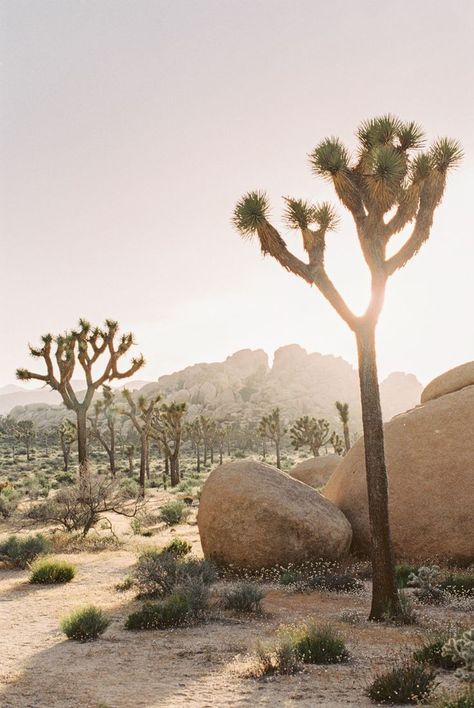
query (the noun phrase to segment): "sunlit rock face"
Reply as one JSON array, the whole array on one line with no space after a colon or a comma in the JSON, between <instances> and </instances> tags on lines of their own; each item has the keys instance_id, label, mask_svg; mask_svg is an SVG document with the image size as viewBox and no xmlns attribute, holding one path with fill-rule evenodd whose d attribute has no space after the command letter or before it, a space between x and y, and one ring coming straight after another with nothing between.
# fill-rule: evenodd
<instances>
[{"instance_id":1,"label":"sunlit rock face","mask_svg":"<svg viewBox=\"0 0 474 708\"><path fill-rule=\"evenodd\" d=\"M316 489L323 487L328 481L331 476L342 460L340 456L333 454L310 458L298 464L289 472L290 476Z\"/></svg>"},{"instance_id":2,"label":"sunlit rock face","mask_svg":"<svg viewBox=\"0 0 474 708\"><path fill-rule=\"evenodd\" d=\"M268 465L251 459L223 464L212 471L202 489L198 515L198 524L204 555L220 564L255 570L262 568L301 562L317 558L337 559L345 555L349 549L352 535L350 525L342 512L315 490Z\"/></svg>"},{"instance_id":3,"label":"sunlit rock face","mask_svg":"<svg viewBox=\"0 0 474 708\"><path fill-rule=\"evenodd\" d=\"M389 482L389 503L392 538L396 555L400 559L428 560L441 557L465 562L474 558L474 384L428 401L404 414L398 415L384 426L386 453ZM353 545L355 550L369 551L370 542L364 452L364 442L361 438L344 458L322 492L345 513L353 528Z\"/></svg>"},{"instance_id":4,"label":"sunlit rock face","mask_svg":"<svg viewBox=\"0 0 474 708\"><path fill-rule=\"evenodd\" d=\"M421 399L422 403L435 399L452 392L460 390L464 387L474 385L474 362L468 362L447 371L434 379L426 386L421 395Z\"/></svg>"}]
</instances>

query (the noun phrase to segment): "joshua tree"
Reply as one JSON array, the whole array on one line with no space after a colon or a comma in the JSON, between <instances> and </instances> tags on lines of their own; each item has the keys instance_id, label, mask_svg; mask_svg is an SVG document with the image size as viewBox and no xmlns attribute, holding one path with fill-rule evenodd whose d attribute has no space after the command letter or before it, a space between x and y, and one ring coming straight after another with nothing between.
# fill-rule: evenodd
<instances>
[{"instance_id":1,"label":"joshua tree","mask_svg":"<svg viewBox=\"0 0 474 708\"><path fill-rule=\"evenodd\" d=\"M145 490L145 483L147 468L148 445L151 432L153 416L156 406L162 398L158 394L148 401L141 395L135 403L130 391L123 389L123 395L126 400L128 407L122 411L131 421L138 435L140 444L140 465L139 482L141 489L142 496L144 496Z\"/></svg>"},{"instance_id":2,"label":"joshua tree","mask_svg":"<svg viewBox=\"0 0 474 708\"><path fill-rule=\"evenodd\" d=\"M324 419L317 419L313 417L304 416L297 419L290 430L291 443L295 450L305 446L309 447L314 457L319 456L319 451L322 446L329 442L331 437L330 430L330 425L328 421Z\"/></svg>"},{"instance_id":3,"label":"joshua tree","mask_svg":"<svg viewBox=\"0 0 474 708\"><path fill-rule=\"evenodd\" d=\"M221 466L223 462L223 458L224 446L227 438L228 432L226 426L221 423L218 423L216 429L216 439L218 444L219 454L219 463Z\"/></svg>"},{"instance_id":4,"label":"joshua tree","mask_svg":"<svg viewBox=\"0 0 474 708\"><path fill-rule=\"evenodd\" d=\"M202 432L203 440L203 463L205 467L207 464L208 452L212 449L215 424L213 420L209 417L203 415L199 415L199 420Z\"/></svg>"},{"instance_id":5,"label":"joshua tree","mask_svg":"<svg viewBox=\"0 0 474 708\"><path fill-rule=\"evenodd\" d=\"M201 457L200 452L203 441L203 434L200 419L196 418L191 421L185 425L185 434L189 441L190 440L193 446L196 453L196 465L197 473L199 474L201 470Z\"/></svg>"},{"instance_id":6,"label":"joshua tree","mask_svg":"<svg viewBox=\"0 0 474 708\"><path fill-rule=\"evenodd\" d=\"M340 420L343 426L343 430L345 449L346 454L351 446L350 440L349 425L349 404L338 401L336 400L335 404L338 414Z\"/></svg>"},{"instance_id":7,"label":"joshua tree","mask_svg":"<svg viewBox=\"0 0 474 708\"><path fill-rule=\"evenodd\" d=\"M163 404L153 417L153 423L152 434L159 442L163 449L166 456L169 461L171 487L175 486L180 482L179 456L183 426L183 420L186 413L186 403L181 403L172 402L169 404Z\"/></svg>"},{"instance_id":8,"label":"joshua tree","mask_svg":"<svg viewBox=\"0 0 474 708\"><path fill-rule=\"evenodd\" d=\"M126 452L128 463L128 468L130 476L134 475L133 474L134 465L134 461L135 445L131 444L126 447Z\"/></svg>"},{"instance_id":9,"label":"joshua tree","mask_svg":"<svg viewBox=\"0 0 474 708\"><path fill-rule=\"evenodd\" d=\"M73 444L76 440L77 434L76 428L73 422L66 418L58 428L58 431L64 464L63 470L68 472L71 449Z\"/></svg>"},{"instance_id":10,"label":"joshua tree","mask_svg":"<svg viewBox=\"0 0 474 708\"><path fill-rule=\"evenodd\" d=\"M116 461L115 457L116 439L116 423L118 411L114 393L110 386L104 384L102 388L103 394L103 399L95 402L93 406L94 415L89 417L93 434L106 451L109 459L109 465L112 476L116 476ZM107 434L104 430L103 423L107 430Z\"/></svg>"},{"instance_id":11,"label":"joshua tree","mask_svg":"<svg viewBox=\"0 0 474 708\"><path fill-rule=\"evenodd\" d=\"M21 380L40 380L59 392L66 407L75 412L77 421L78 455L80 470L87 460L87 413L97 389L104 384L113 380L128 378L137 372L145 363L142 355L132 359L130 366L123 372L118 371L119 360L128 352L135 342L131 333L121 335L117 342L119 326L116 321L106 320L104 328L92 327L86 319L80 319L78 328L54 338L50 333L42 337L42 346L38 348L28 346L33 357L43 359L47 371L43 374L31 372L26 369L17 369L17 378ZM77 397L71 383L77 361L79 363L86 381L85 394L81 402ZM93 369L101 355L105 355L105 364L100 375L94 380ZM53 362L53 356L56 362L56 368Z\"/></svg>"},{"instance_id":12,"label":"joshua tree","mask_svg":"<svg viewBox=\"0 0 474 708\"><path fill-rule=\"evenodd\" d=\"M280 417L280 409L278 408L273 409L269 415L262 417L259 423L258 428L259 435L264 439L269 439L275 444L276 456L276 465L278 469L281 469L280 451L282 438L283 438L287 431L282 424Z\"/></svg>"},{"instance_id":13,"label":"joshua tree","mask_svg":"<svg viewBox=\"0 0 474 708\"><path fill-rule=\"evenodd\" d=\"M329 442L333 447L334 453L340 456L344 454L345 450L345 446L344 442L340 436L335 432L333 432L330 437Z\"/></svg>"},{"instance_id":14,"label":"joshua tree","mask_svg":"<svg viewBox=\"0 0 474 708\"><path fill-rule=\"evenodd\" d=\"M372 543L373 589L370 619L381 620L385 614L400 615L401 609L396 585L388 513L388 489L384 450L383 428L376 360L375 330L382 309L386 284L389 277L408 263L429 237L435 211L443 195L448 170L460 161L462 152L457 142L445 138L437 140L428 151L418 152L424 142L422 130L414 123L405 123L393 116L385 116L363 122L357 131L358 149L354 160L338 138L325 138L310 155L311 166L315 174L331 181L340 200L353 218L360 246L371 276L371 297L365 313L359 317L353 313L328 275L325 266L326 234L336 227L338 219L333 208L327 202L314 206L302 200L286 198L285 220L289 227L300 230L306 257L304 261L292 253L279 233L268 221L269 203L265 193L252 192L245 195L235 208L234 223L245 237L257 234L263 254L270 254L286 269L318 289L354 333L357 343L364 437L369 513ZM391 238L410 224L412 229L405 243L391 255L387 255L387 247Z\"/></svg>"},{"instance_id":15,"label":"joshua tree","mask_svg":"<svg viewBox=\"0 0 474 708\"><path fill-rule=\"evenodd\" d=\"M17 427L17 423L10 415L1 417L0 426L0 433L3 439L11 446L12 460L14 463L16 460L16 445L18 438Z\"/></svg>"},{"instance_id":16,"label":"joshua tree","mask_svg":"<svg viewBox=\"0 0 474 708\"><path fill-rule=\"evenodd\" d=\"M17 439L20 444L25 446L26 450L27 461L31 461L31 444L34 439L36 434L35 427L33 421L29 420L22 420L17 422L16 427L16 435Z\"/></svg>"}]
</instances>

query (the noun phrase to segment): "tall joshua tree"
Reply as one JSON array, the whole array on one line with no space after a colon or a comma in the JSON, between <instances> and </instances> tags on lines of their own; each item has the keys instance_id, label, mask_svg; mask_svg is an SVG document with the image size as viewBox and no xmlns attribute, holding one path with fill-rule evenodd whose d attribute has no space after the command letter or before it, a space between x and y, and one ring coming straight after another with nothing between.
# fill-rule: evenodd
<instances>
[{"instance_id":1,"label":"tall joshua tree","mask_svg":"<svg viewBox=\"0 0 474 708\"><path fill-rule=\"evenodd\" d=\"M104 448L109 459L109 466L113 477L116 477L116 457L115 453L116 447L116 423L118 410L116 400L116 395L110 386L104 384L102 388L103 398L94 402L93 408L93 416L89 417L93 434Z\"/></svg>"},{"instance_id":2,"label":"tall joshua tree","mask_svg":"<svg viewBox=\"0 0 474 708\"><path fill-rule=\"evenodd\" d=\"M172 488L180 482L179 457L183 428L183 420L187 410L186 403L180 403L172 402L168 404L163 404L153 417L152 436L156 438L162 447L169 462L170 468L170 479Z\"/></svg>"},{"instance_id":3,"label":"tall joshua tree","mask_svg":"<svg viewBox=\"0 0 474 708\"><path fill-rule=\"evenodd\" d=\"M309 447L314 457L319 456L319 451L322 446L331 440L330 425L328 421L324 419L317 419L313 417L303 416L296 420L290 430L291 443L295 450L305 446Z\"/></svg>"},{"instance_id":4,"label":"tall joshua tree","mask_svg":"<svg viewBox=\"0 0 474 708\"><path fill-rule=\"evenodd\" d=\"M350 442L349 425L349 404L338 401L336 400L335 405L338 412L338 415L343 427L344 442L345 448L345 452L347 453L351 446Z\"/></svg>"},{"instance_id":5,"label":"tall joshua tree","mask_svg":"<svg viewBox=\"0 0 474 708\"><path fill-rule=\"evenodd\" d=\"M281 443L282 439L287 432L282 423L280 416L280 409L278 408L273 409L270 414L261 418L258 427L259 434L262 438L271 440L275 444L276 458L276 465L278 469L281 469L281 461L280 457Z\"/></svg>"},{"instance_id":6,"label":"tall joshua tree","mask_svg":"<svg viewBox=\"0 0 474 708\"><path fill-rule=\"evenodd\" d=\"M292 253L281 236L268 219L269 205L266 195L261 192L248 192L235 207L234 224L245 237L257 234L263 254L273 256L283 267L320 291L355 335L358 353L370 525L372 542L373 588L370 618L378 621L386 614L399 615L401 610L396 585L389 525L387 472L385 462L383 428L377 372L375 330L383 305L386 284L389 277L408 263L429 237L435 211L443 196L448 170L460 162L462 153L458 142L445 138L439 139L427 150L420 151L424 144L423 132L414 122L406 123L391 115L364 121L357 130L358 149L353 159L339 138L325 138L309 156L314 173L331 181L339 199L352 217L363 256L370 272L371 292L367 310L359 317L353 313L328 275L325 266L326 235L337 226L336 212L328 203L313 205L303 200L286 198L285 221L290 228L300 230L306 256L303 261ZM411 224L411 230L402 246L390 255L386 252L391 238Z\"/></svg>"},{"instance_id":7,"label":"tall joshua tree","mask_svg":"<svg viewBox=\"0 0 474 708\"><path fill-rule=\"evenodd\" d=\"M140 396L136 402L128 389L123 389L123 395L128 405L121 412L130 419L138 435L140 444L140 464L139 481L142 497L145 493L145 482L146 478L149 447L149 439L151 435L154 411L157 405L161 399L161 395L156 395L147 401L144 396Z\"/></svg>"},{"instance_id":8,"label":"tall joshua tree","mask_svg":"<svg viewBox=\"0 0 474 708\"><path fill-rule=\"evenodd\" d=\"M200 474L201 468L201 457L200 453L201 445L203 441L203 434L200 419L196 418L191 421L185 425L185 433L186 437L190 440L195 450L196 454L196 469L198 474Z\"/></svg>"},{"instance_id":9,"label":"tall joshua tree","mask_svg":"<svg viewBox=\"0 0 474 708\"><path fill-rule=\"evenodd\" d=\"M46 369L45 373L37 373L24 369L17 369L17 378L21 380L37 380L42 381L60 393L65 406L76 414L77 422L78 457L80 470L87 460L87 414L95 393L100 386L113 380L128 378L137 372L145 363L142 355L132 358L130 366L121 373L118 369L119 360L130 350L134 343L133 334L129 333L118 336L119 324L113 320L106 320L104 328L92 327L86 319L80 319L78 328L56 337L48 333L42 337L42 346L38 348L29 345L30 353L34 358L43 359ZM86 381L85 396L79 401L71 383L78 362ZM94 378L93 369L103 354L104 363L101 374Z\"/></svg>"}]
</instances>

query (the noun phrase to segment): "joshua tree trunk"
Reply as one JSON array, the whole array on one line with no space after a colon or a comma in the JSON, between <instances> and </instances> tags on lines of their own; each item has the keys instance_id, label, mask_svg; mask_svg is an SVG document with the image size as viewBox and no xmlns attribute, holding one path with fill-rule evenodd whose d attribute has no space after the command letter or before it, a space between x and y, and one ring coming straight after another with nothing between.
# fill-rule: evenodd
<instances>
[{"instance_id":1,"label":"joshua tree trunk","mask_svg":"<svg viewBox=\"0 0 474 708\"><path fill-rule=\"evenodd\" d=\"M167 453L165 451L165 474L166 478L168 478L170 470L169 457Z\"/></svg>"},{"instance_id":2,"label":"joshua tree trunk","mask_svg":"<svg viewBox=\"0 0 474 708\"><path fill-rule=\"evenodd\" d=\"M128 452L128 466L130 475L133 475L134 460L133 459L133 452L134 451L130 450Z\"/></svg>"},{"instance_id":3,"label":"joshua tree trunk","mask_svg":"<svg viewBox=\"0 0 474 708\"><path fill-rule=\"evenodd\" d=\"M197 473L200 474L201 469L201 465L200 448L199 444L196 445L197 463Z\"/></svg>"},{"instance_id":4,"label":"joshua tree trunk","mask_svg":"<svg viewBox=\"0 0 474 708\"><path fill-rule=\"evenodd\" d=\"M175 455L171 455L169 459L170 461L170 479L171 487L175 487L179 483L180 479L179 468L179 458L177 454Z\"/></svg>"},{"instance_id":5,"label":"joshua tree trunk","mask_svg":"<svg viewBox=\"0 0 474 708\"><path fill-rule=\"evenodd\" d=\"M344 423L343 426L343 430L345 445L345 449L346 453L350 450L351 446L350 439L349 428L348 423Z\"/></svg>"},{"instance_id":6,"label":"joshua tree trunk","mask_svg":"<svg viewBox=\"0 0 474 708\"><path fill-rule=\"evenodd\" d=\"M146 477L149 481L150 477L150 443L148 439L147 438L146 449Z\"/></svg>"},{"instance_id":7,"label":"joshua tree trunk","mask_svg":"<svg viewBox=\"0 0 474 708\"><path fill-rule=\"evenodd\" d=\"M384 435L376 361L375 338L375 325L368 325L357 333L358 359L363 423L368 502L372 548L373 590L370 619L381 619L384 614L391 615L399 610L399 602L394 572L393 573L394 562L389 523L387 475L384 452Z\"/></svg>"},{"instance_id":8,"label":"joshua tree trunk","mask_svg":"<svg viewBox=\"0 0 474 708\"><path fill-rule=\"evenodd\" d=\"M140 464L139 483L141 490L141 495L144 496L145 492L145 485L147 465L147 448L148 448L146 435L142 435L140 442Z\"/></svg>"},{"instance_id":9,"label":"joshua tree trunk","mask_svg":"<svg viewBox=\"0 0 474 708\"><path fill-rule=\"evenodd\" d=\"M280 452L280 443L278 439L275 441L276 451L276 465L278 469L281 469Z\"/></svg>"},{"instance_id":10,"label":"joshua tree trunk","mask_svg":"<svg viewBox=\"0 0 474 708\"><path fill-rule=\"evenodd\" d=\"M77 422L77 431L78 453L79 470L87 461L87 417L86 419L87 409L82 407L76 410Z\"/></svg>"},{"instance_id":11,"label":"joshua tree trunk","mask_svg":"<svg viewBox=\"0 0 474 708\"><path fill-rule=\"evenodd\" d=\"M207 461L208 451L207 443L204 441L203 459L203 463L205 467L207 465Z\"/></svg>"},{"instance_id":12,"label":"joshua tree trunk","mask_svg":"<svg viewBox=\"0 0 474 708\"><path fill-rule=\"evenodd\" d=\"M210 452L210 462L212 466L214 463L214 449L213 445L211 445Z\"/></svg>"},{"instance_id":13,"label":"joshua tree trunk","mask_svg":"<svg viewBox=\"0 0 474 708\"><path fill-rule=\"evenodd\" d=\"M116 464L115 459L116 441L115 426L112 424L109 425L110 437L110 447L108 451L109 461L110 468L112 476L115 477L116 475Z\"/></svg>"}]
</instances>

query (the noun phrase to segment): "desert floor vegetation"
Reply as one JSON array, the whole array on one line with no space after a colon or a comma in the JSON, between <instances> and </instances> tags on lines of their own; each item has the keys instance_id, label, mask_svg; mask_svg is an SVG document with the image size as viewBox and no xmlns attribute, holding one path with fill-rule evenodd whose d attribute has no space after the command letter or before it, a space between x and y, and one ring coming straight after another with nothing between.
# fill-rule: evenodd
<instances>
[{"instance_id":1,"label":"desert floor vegetation","mask_svg":"<svg viewBox=\"0 0 474 708\"><path fill-rule=\"evenodd\" d=\"M160 509L188 493L152 488L140 523L151 535L133 533L132 519L107 512L108 523L99 525L86 536L53 528L38 520L23 530L6 518L1 525L0 543L17 555L27 539L28 559L19 564L6 560L0 566L0 621L2 626L0 704L8 708L38 704L45 696L51 708L73 705L79 694L83 705L136 706L293 704L337 706L373 704L367 692L376 678L407 662L425 677L434 672L436 685L429 698L443 705L469 706L468 686L459 679L449 659L440 659L440 643L470 628L474 602L469 585L474 569L441 568L440 581L448 599L442 604L425 603L415 596L416 588L403 589L418 619L415 625L375 624L366 620L370 604L370 565L362 559L349 559L340 564L315 562L302 567L278 568L258 574L217 573L203 563L197 524L198 494L194 495L187 518L172 527L160 520ZM30 584L31 566L48 563L52 556L75 567L74 581L63 584ZM323 646L340 657L335 663L307 663L304 646L315 650ZM179 571L173 582L152 573L163 567ZM144 558L141 578L144 597L137 585L138 560ZM65 619L69 617L68 632L81 641L67 641ZM85 641L94 635L97 628L98 641ZM39 561L30 557L30 544ZM203 570L210 573L202 584ZM448 583L456 590L447 592ZM159 579L166 589L161 593Z\"/></svg>"}]
</instances>

